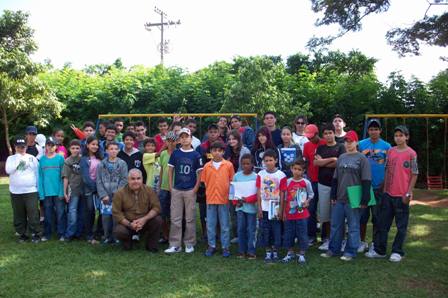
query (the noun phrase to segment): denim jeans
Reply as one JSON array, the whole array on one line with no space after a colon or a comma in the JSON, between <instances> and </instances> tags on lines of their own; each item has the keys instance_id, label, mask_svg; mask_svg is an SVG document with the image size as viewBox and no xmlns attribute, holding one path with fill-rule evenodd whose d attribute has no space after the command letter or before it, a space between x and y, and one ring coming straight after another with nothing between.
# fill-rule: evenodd
<instances>
[{"instance_id":1,"label":"denim jeans","mask_svg":"<svg viewBox=\"0 0 448 298\"><path fill-rule=\"evenodd\" d=\"M394 218L396 223L397 231L392 248L392 253L397 253L402 256L405 254L403 250L403 245L406 236L409 219L409 205L403 203L401 197L393 197L386 193L383 194L379 208L379 225L378 242L375 238L375 251L379 254L384 255L387 251L387 246L388 234Z\"/></svg>"},{"instance_id":2,"label":"denim jeans","mask_svg":"<svg viewBox=\"0 0 448 298\"><path fill-rule=\"evenodd\" d=\"M94 238L93 231L94 224L95 220L96 210L95 206L99 206L100 202L99 198L97 194L90 193L86 193L85 198L81 198L83 207L80 209L83 209L84 227L84 232L87 239L87 240L91 240Z\"/></svg>"},{"instance_id":3,"label":"denim jeans","mask_svg":"<svg viewBox=\"0 0 448 298\"><path fill-rule=\"evenodd\" d=\"M367 208L363 209L361 209L360 214L360 221L361 225L365 225L369 222L370 213L372 213L372 240L374 243L376 239L379 239L379 230L378 223L380 208L380 202L383 195L381 191L379 190L374 190L375 199L376 201L376 205L372 206L368 206Z\"/></svg>"},{"instance_id":4,"label":"denim jeans","mask_svg":"<svg viewBox=\"0 0 448 298\"><path fill-rule=\"evenodd\" d=\"M113 231L114 225L114 221L112 217L112 215L107 215L103 214L102 217L102 224L104 232L104 239L107 240L112 241L114 240Z\"/></svg>"},{"instance_id":5,"label":"denim jeans","mask_svg":"<svg viewBox=\"0 0 448 298\"><path fill-rule=\"evenodd\" d=\"M294 241L297 237L299 241L299 247L300 251L307 251L309 243L308 242L307 219L296 219L294 220L286 220L284 223L284 246L289 249L294 247Z\"/></svg>"},{"instance_id":6,"label":"denim jeans","mask_svg":"<svg viewBox=\"0 0 448 298\"><path fill-rule=\"evenodd\" d=\"M236 237L240 237L238 235L238 218L236 210L236 206L231 202L229 202L230 221L232 238Z\"/></svg>"},{"instance_id":7,"label":"denim jeans","mask_svg":"<svg viewBox=\"0 0 448 298\"><path fill-rule=\"evenodd\" d=\"M43 199L45 217L44 226L44 236L50 240L52 233L52 228L54 220L54 215L56 212L56 229L58 237L62 237L65 236L66 226L66 203L64 198L60 198L55 196L50 196Z\"/></svg>"},{"instance_id":8,"label":"denim jeans","mask_svg":"<svg viewBox=\"0 0 448 298\"><path fill-rule=\"evenodd\" d=\"M317 237L317 210L319 198L318 187L318 182L312 182L312 188L314 193L314 197L310 202L308 209L310 216L308 219L308 237L311 239L315 240Z\"/></svg>"},{"instance_id":9,"label":"denim jeans","mask_svg":"<svg viewBox=\"0 0 448 298\"><path fill-rule=\"evenodd\" d=\"M169 219L170 217L170 212L171 198L171 194L169 191L161 189L159 192L159 199L161 207L161 217L164 219Z\"/></svg>"},{"instance_id":10,"label":"denim jeans","mask_svg":"<svg viewBox=\"0 0 448 298\"><path fill-rule=\"evenodd\" d=\"M278 220L269 220L268 217L268 213L267 211L263 211L263 216L261 224L262 228L262 241L263 245L265 248L269 248L272 246L278 249L281 247L281 242L282 238L281 231L281 222Z\"/></svg>"},{"instance_id":11,"label":"denim jeans","mask_svg":"<svg viewBox=\"0 0 448 298\"><path fill-rule=\"evenodd\" d=\"M239 253L244 254L242 253L256 254L255 243L256 219L257 214L247 213L240 210L237 213L238 233Z\"/></svg>"},{"instance_id":12,"label":"denim jeans","mask_svg":"<svg viewBox=\"0 0 448 298\"><path fill-rule=\"evenodd\" d=\"M80 232L81 231L78 231L79 220L80 222L82 217L78 216L79 205L81 197L74 195L70 195L70 200L68 204L67 221L67 228L65 236L67 238L71 238L75 236L79 236Z\"/></svg>"},{"instance_id":13,"label":"denim jeans","mask_svg":"<svg viewBox=\"0 0 448 298\"><path fill-rule=\"evenodd\" d=\"M345 218L347 218L348 228L348 238L344 253L344 255L354 257L356 256L357 250L360 244L360 208L351 208L349 203L345 202L337 201L335 205L332 206L331 217L331 227L329 248L330 252L334 255L341 255L341 249L342 241L344 237L343 233L344 233Z\"/></svg>"},{"instance_id":14,"label":"denim jeans","mask_svg":"<svg viewBox=\"0 0 448 298\"><path fill-rule=\"evenodd\" d=\"M208 246L216 248L216 228L218 219L219 219L221 238L222 249L228 249L230 245L230 229L229 208L228 204L207 204L207 224Z\"/></svg>"}]
</instances>

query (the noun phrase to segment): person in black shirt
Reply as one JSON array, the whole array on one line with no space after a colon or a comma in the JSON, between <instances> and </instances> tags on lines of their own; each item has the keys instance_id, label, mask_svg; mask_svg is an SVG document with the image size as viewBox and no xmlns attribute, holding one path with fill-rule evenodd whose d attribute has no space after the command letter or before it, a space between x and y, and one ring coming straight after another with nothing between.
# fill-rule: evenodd
<instances>
[{"instance_id":1,"label":"person in black shirt","mask_svg":"<svg viewBox=\"0 0 448 298\"><path fill-rule=\"evenodd\" d=\"M131 132L127 131L123 135L124 148L118 153L118 157L126 162L128 169L128 171L135 168L141 170L143 177L143 181L146 185L146 172L144 168L142 160L143 159L143 155L139 150L134 147L135 138L135 134Z\"/></svg>"},{"instance_id":2,"label":"person in black shirt","mask_svg":"<svg viewBox=\"0 0 448 298\"><path fill-rule=\"evenodd\" d=\"M264 126L266 126L269 130L271 132L272 140L276 147L282 144L281 134L281 130L280 129L276 127L276 121L277 121L275 112L270 111L266 111L263 116L263 120Z\"/></svg>"}]
</instances>

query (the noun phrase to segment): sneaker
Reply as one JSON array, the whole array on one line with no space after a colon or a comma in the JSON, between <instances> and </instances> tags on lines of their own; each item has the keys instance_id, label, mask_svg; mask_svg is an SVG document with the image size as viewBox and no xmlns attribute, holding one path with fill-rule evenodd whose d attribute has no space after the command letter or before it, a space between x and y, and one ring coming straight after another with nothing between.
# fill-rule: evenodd
<instances>
[{"instance_id":1,"label":"sneaker","mask_svg":"<svg viewBox=\"0 0 448 298\"><path fill-rule=\"evenodd\" d=\"M377 253L374 249L369 249L369 251L365 253L365 256L368 258L384 258L387 256L385 255L381 255Z\"/></svg>"},{"instance_id":2,"label":"sneaker","mask_svg":"<svg viewBox=\"0 0 448 298\"><path fill-rule=\"evenodd\" d=\"M94 245L98 244L99 242L95 239L90 239L86 241L89 242L87 243Z\"/></svg>"},{"instance_id":3,"label":"sneaker","mask_svg":"<svg viewBox=\"0 0 448 298\"><path fill-rule=\"evenodd\" d=\"M185 250L186 253L190 254L194 252L194 246L192 245L186 245Z\"/></svg>"},{"instance_id":4,"label":"sneaker","mask_svg":"<svg viewBox=\"0 0 448 298\"><path fill-rule=\"evenodd\" d=\"M294 260L295 256L294 253L287 253L287 255L280 261L283 263L288 263Z\"/></svg>"},{"instance_id":5,"label":"sneaker","mask_svg":"<svg viewBox=\"0 0 448 298\"><path fill-rule=\"evenodd\" d=\"M247 259L250 260L256 260L256 258L257 258L255 254L251 254L249 252L247 255Z\"/></svg>"},{"instance_id":6,"label":"sneaker","mask_svg":"<svg viewBox=\"0 0 448 298\"><path fill-rule=\"evenodd\" d=\"M64 242L66 240L62 235L59 239L60 242Z\"/></svg>"},{"instance_id":7,"label":"sneaker","mask_svg":"<svg viewBox=\"0 0 448 298\"><path fill-rule=\"evenodd\" d=\"M239 259L243 259L247 256L243 253L238 253L236 257Z\"/></svg>"},{"instance_id":8,"label":"sneaker","mask_svg":"<svg viewBox=\"0 0 448 298\"><path fill-rule=\"evenodd\" d=\"M140 239L139 235L138 234L134 234L132 237L132 240L135 241L139 241Z\"/></svg>"},{"instance_id":9,"label":"sneaker","mask_svg":"<svg viewBox=\"0 0 448 298\"><path fill-rule=\"evenodd\" d=\"M327 251L329 247L329 239L325 239L325 240L322 245L321 245L317 248L320 250Z\"/></svg>"},{"instance_id":10,"label":"sneaker","mask_svg":"<svg viewBox=\"0 0 448 298\"><path fill-rule=\"evenodd\" d=\"M207 257L209 257L213 256L213 255L216 251L217 250L213 247L209 246L205 253L203 254Z\"/></svg>"},{"instance_id":11,"label":"sneaker","mask_svg":"<svg viewBox=\"0 0 448 298\"><path fill-rule=\"evenodd\" d=\"M314 245L316 241L316 239L314 239L310 238L308 242L308 246L310 247Z\"/></svg>"},{"instance_id":12,"label":"sneaker","mask_svg":"<svg viewBox=\"0 0 448 298\"><path fill-rule=\"evenodd\" d=\"M278 262L279 260L278 253L277 251L273 251L272 254L272 261L274 262Z\"/></svg>"},{"instance_id":13,"label":"sneaker","mask_svg":"<svg viewBox=\"0 0 448 298\"><path fill-rule=\"evenodd\" d=\"M47 242L49 239L47 237L43 236L40 240L42 241L40 242Z\"/></svg>"},{"instance_id":14,"label":"sneaker","mask_svg":"<svg viewBox=\"0 0 448 298\"><path fill-rule=\"evenodd\" d=\"M266 255L264 259L264 262L267 263L272 263L272 255L270 251L268 251L267 250Z\"/></svg>"},{"instance_id":15,"label":"sneaker","mask_svg":"<svg viewBox=\"0 0 448 298\"><path fill-rule=\"evenodd\" d=\"M396 253L392 253L389 259L389 261L394 262L400 262L402 260L402 256L400 254Z\"/></svg>"},{"instance_id":16,"label":"sneaker","mask_svg":"<svg viewBox=\"0 0 448 298\"><path fill-rule=\"evenodd\" d=\"M162 238L159 239L159 244L167 244L168 243L168 239Z\"/></svg>"},{"instance_id":17,"label":"sneaker","mask_svg":"<svg viewBox=\"0 0 448 298\"><path fill-rule=\"evenodd\" d=\"M368 252L370 252L374 251L375 245L374 247L374 242L372 242L369 247L368 250Z\"/></svg>"},{"instance_id":18,"label":"sneaker","mask_svg":"<svg viewBox=\"0 0 448 298\"><path fill-rule=\"evenodd\" d=\"M230 257L231 254L230 253L229 249L223 249L222 256L226 258Z\"/></svg>"},{"instance_id":19,"label":"sneaker","mask_svg":"<svg viewBox=\"0 0 448 298\"><path fill-rule=\"evenodd\" d=\"M231 239L230 242L232 244L234 244L238 243L238 237L235 237Z\"/></svg>"},{"instance_id":20,"label":"sneaker","mask_svg":"<svg viewBox=\"0 0 448 298\"><path fill-rule=\"evenodd\" d=\"M182 251L182 248L181 247L177 247L171 246L173 247L170 247L164 251L167 254L173 254L178 253Z\"/></svg>"},{"instance_id":21,"label":"sneaker","mask_svg":"<svg viewBox=\"0 0 448 298\"><path fill-rule=\"evenodd\" d=\"M32 243L39 243L40 241L40 237L37 235L32 235L32 241L31 239Z\"/></svg>"},{"instance_id":22,"label":"sneaker","mask_svg":"<svg viewBox=\"0 0 448 298\"><path fill-rule=\"evenodd\" d=\"M340 257L341 260L346 261L352 261L353 259L353 257L348 255L344 255Z\"/></svg>"},{"instance_id":23,"label":"sneaker","mask_svg":"<svg viewBox=\"0 0 448 298\"><path fill-rule=\"evenodd\" d=\"M368 248L368 243L361 241L359 246L357 250L358 253L362 253L366 251Z\"/></svg>"},{"instance_id":24,"label":"sneaker","mask_svg":"<svg viewBox=\"0 0 448 298\"><path fill-rule=\"evenodd\" d=\"M347 240L344 239L342 242L341 247L341 252L344 252L345 251L346 243L347 245Z\"/></svg>"},{"instance_id":25,"label":"sneaker","mask_svg":"<svg viewBox=\"0 0 448 298\"><path fill-rule=\"evenodd\" d=\"M103 243L104 245L111 244L114 242L110 239L104 239L102 243Z\"/></svg>"},{"instance_id":26,"label":"sneaker","mask_svg":"<svg viewBox=\"0 0 448 298\"><path fill-rule=\"evenodd\" d=\"M15 232L15 236L18 237L22 236L17 232Z\"/></svg>"},{"instance_id":27,"label":"sneaker","mask_svg":"<svg viewBox=\"0 0 448 298\"><path fill-rule=\"evenodd\" d=\"M333 253L329 250L327 252L320 254L321 257L328 258L333 257Z\"/></svg>"},{"instance_id":28,"label":"sneaker","mask_svg":"<svg viewBox=\"0 0 448 298\"><path fill-rule=\"evenodd\" d=\"M299 255L297 260L298 264L302 265L306 264L306 260L304 256L305 255Z\"/></svg>"},{"instance_id":29,"label":"sneaker","mask_svg":"<svg viewBox=\"0 0 448 298\"><path fill-rule=\"evenodd\" d=\"M29 241L29 237L23 234L24 235L20 235L17 241L19 242L17 243L23 243L27 241L28 239Z\"/></svg>"}]
</instances>

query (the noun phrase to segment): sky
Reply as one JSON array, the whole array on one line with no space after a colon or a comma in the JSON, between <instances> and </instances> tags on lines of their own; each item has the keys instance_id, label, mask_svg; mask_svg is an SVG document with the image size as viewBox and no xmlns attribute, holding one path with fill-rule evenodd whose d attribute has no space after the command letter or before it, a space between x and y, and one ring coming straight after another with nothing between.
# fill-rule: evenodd
<instances>
[{"instance_id":1,"label":"sky","mask_svg":"<svg viewBox=\"0 0 448 298\"><path fill-rule=\"evenodd\" d=\"M121 58L125 66L140 64L147 66L154 66L160 63L160 54L157 49L160 38L160 30L155 27L150 31L145 30L144 24L148 22L160 22L160 17L154 11L154 6L165 11L169 19L176 21L180 19L181 25L171 26L165 30L165 36L169 41L169 53L165 55L165 66L178 66L193 72L216 61L231 61L235 56L280 55L285 59L289 56L298 52L307 53L306 42L314 35L326 35L337 32L337 26L315 28L314 23L318 16L312 12L310 0L279 0L275 1L231 0L222 1L204 0L54 0L0 0L0 10L22 10L30 13L29 23L35 30L35 36L39 49L33 56L34 61L41 62L48 58L55 67L61 67L68 61L77 69L92 64L112 64L117 58ZM367 17L363 23L363 29L359 32L346 34L331 45L329 49L347 52L356 48L366 55L377 59L376 72L379 79L384 82L392 71L400 71L408 80L412 75L423 81L428 81L440 71L448 68L448 63L439 59L440 56L447 56L446 48L422 46L421 56L399 57L386 42L385 37L386 31L399 26L408 26L423 17L428 5L427 0L392 0L391 6L388 12ZM430 8L428 15L440 13L448 8L448 5Z\"/></svg>"}]
</instances>

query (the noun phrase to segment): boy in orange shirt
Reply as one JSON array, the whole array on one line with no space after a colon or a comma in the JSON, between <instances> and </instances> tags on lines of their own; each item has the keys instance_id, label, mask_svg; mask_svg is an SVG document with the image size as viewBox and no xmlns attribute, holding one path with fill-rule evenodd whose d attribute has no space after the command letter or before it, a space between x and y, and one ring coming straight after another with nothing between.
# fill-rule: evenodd
<instances>
[{"instance_id":1,"label":"boy in orange shirt","mask_svg":"<svg viewBox=\"0 0 448 298\"><path fill-rule=\"evenodd\" d=\"M223 251L222 253L223 257L229 257L230 253L229 249L230 243L229 201L229 194L230 184L234 175L233 163L223 159L225 145L220 141L216 141L210 146L213 159L204 166L201 176L201 182L204 182L206 189L207 218L208 248L205 253L205 256L211 257L216 251L216 230L217 220L219 220L221 233L221 242Z\"/></svg>"}]
</instances>

